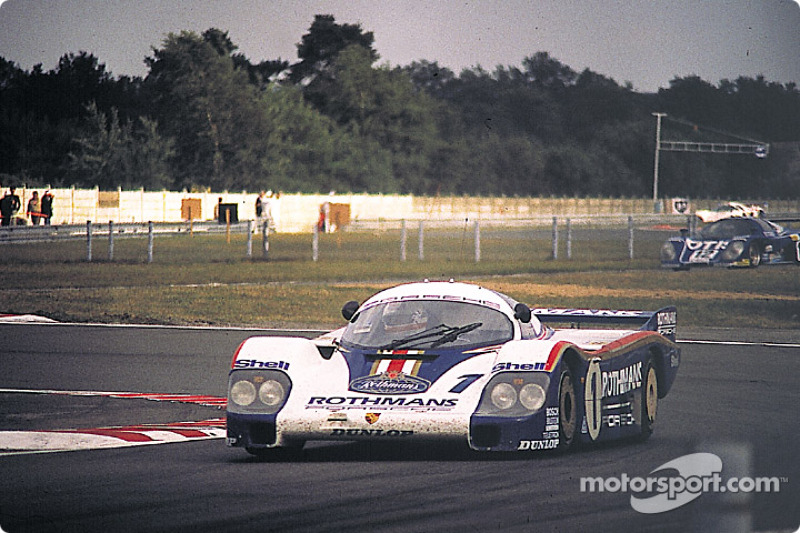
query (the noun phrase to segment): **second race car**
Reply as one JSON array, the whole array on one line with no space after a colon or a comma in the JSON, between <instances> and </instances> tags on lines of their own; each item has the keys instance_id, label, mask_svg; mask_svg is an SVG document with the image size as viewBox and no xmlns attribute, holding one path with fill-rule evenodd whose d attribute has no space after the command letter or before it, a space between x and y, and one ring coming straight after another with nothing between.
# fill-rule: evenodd
<instances>
[{"instance_id":1,"label":"second race car","mask_svg":"<svg viewBox=\"0 0 800 533\"><path fill-rule=\"evenodd\" d=\"M708 265L735 267L757 267L762 264L771 264L800 263L800 233L786 230L774 223L760 218L746 217L721 219L704 227L696 234L690 235L685 232L680 236L671 238L662 245L660 256L662 267L685 270L693 266Z\"/></svg>"}]
</instances>

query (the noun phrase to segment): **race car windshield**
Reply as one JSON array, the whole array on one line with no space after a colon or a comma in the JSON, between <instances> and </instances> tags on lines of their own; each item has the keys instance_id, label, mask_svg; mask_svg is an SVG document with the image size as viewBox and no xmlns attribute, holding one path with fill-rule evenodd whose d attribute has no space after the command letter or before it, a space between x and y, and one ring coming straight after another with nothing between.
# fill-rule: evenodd
<instances>
[{"instance_id":1,"label":"race car windshield","mask_svg":"<svg viewBox=\"0 0 800 533\"><path fill-rule=\"evenodd\" d=\"M727 240L739 236L751 235L753 228L749 219L725 219L709 225L701 230L701 238L708 240Z\"/></svg>"},{"instance_id":2,"label":"race car windshield","mask_svg":"<svg viewBox=\"0 0 800 533\"><path fill-rule=\"evenodd\" d=\"M513 338L513 327L511 321L500 311L483 305L436 300L407 300L380 303L361 311L347 327L340 341L346 346L382 350L443 347L461 349L503 343Z\"/></svg>"}]
</instances>

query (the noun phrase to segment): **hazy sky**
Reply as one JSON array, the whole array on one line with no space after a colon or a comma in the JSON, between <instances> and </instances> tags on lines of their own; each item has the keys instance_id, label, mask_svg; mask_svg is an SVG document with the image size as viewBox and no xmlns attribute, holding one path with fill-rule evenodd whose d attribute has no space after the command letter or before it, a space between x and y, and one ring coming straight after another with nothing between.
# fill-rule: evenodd
<instances>
[{"instance_id":1,"label":"hazy sky","mask_svg":"<svg viewBox=\"0 0 800 533\"><path fill-rule=\"evenodd\" d=\"M297 60L296 47L317 14L333 14L338 23L360 23L365 31L373 31L379 62L397 66L421 59L436 62L455 71L480 65L491 72L497 65L520 66L524 58L542 50L580 73L585 67L623 83L631 82L635 90L649 92L668 85L672 78L696 75L713 84L742 75L752 77L763 74L768 81L800 83L800 5L794 0L393 0L380 1L358 0L5 0L0 0L0 55L28 71L39 62L46 71L55 68L62 54L89 51L114 75L147 75L143 61L168 33L189 30L201 32L213 26L227 32L243 54L253 62L269 59Z\"/></svg>"}]
</instances>

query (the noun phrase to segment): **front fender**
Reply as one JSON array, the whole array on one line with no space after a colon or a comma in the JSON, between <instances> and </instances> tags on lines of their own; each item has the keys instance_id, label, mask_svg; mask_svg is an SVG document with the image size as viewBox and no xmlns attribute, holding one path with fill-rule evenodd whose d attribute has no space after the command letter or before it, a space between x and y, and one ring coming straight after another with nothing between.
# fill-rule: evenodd
<instances>
[{"instance_id":1,"label":"front fender","mask_svg":"<svg viewBox=\"0 0 800 533\"><path fill-rule=\"evenodd\" d=\"M565 352L569 349L574 347L573 343L562 341L530 340L509 341L499 351L492 372L507 371L538 371L551 372L555 369Z\"/></svg>"},{"instance_id":2,"label":"front fender","mask_svg":"<svg viewBox=\"0 0 800 533\"><path fill-rule=\"evenodd\" d=\"M270 337L265 336L246 339L240 346L235 355L231 365L231 370L244 369L279 369L287 371L293 362L304 365L320 366L325 362L316 343L308 339L297 337Z\"/></svg>"}]
</instances>

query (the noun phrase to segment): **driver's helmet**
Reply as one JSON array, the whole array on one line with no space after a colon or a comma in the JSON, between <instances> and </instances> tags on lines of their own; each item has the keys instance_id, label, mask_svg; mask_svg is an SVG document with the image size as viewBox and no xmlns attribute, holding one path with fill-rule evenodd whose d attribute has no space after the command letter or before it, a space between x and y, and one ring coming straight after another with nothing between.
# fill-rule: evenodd
<instances>
[{"instance_id":1,"label":"driver's helmet","mask_svg":"<svg viewBox=\"0 0 800 533\"><path fill-rule=\"evenodd\" d=\"M382 318L386 332L396 333L405 332L415 332L423 330L428 327L428 313L418 305L408 302L394 302L386 305Z\"/></svg>"}]
</instances>

